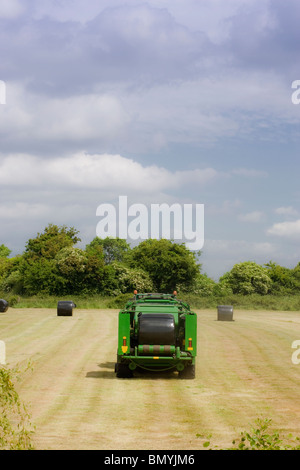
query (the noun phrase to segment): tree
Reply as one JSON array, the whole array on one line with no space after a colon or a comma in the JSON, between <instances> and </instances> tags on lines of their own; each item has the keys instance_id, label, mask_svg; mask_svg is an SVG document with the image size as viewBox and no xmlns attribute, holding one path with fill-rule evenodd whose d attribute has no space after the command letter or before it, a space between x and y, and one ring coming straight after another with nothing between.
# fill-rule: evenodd
<instances>
[{"instance_id":1,"label":"tree","mask_svg":"<svg viewBox=\"0 0 300 470\"><path fill-rule=\"evenodd\" d=\"M207 274L203 274L199 272L195 277L195 278L191 284L187 287L178 285L177 288L179 291L188 292L202 297L204 296L208 296L213 295L215 290L217 287L217 283L212 279L207 276Z\"/></svg>"},{"instance_id":2,"label":"tree","mask_svg":"<svg viewBox=\"0 0 300 470\"><path fill-rule=\"evenodd\" d=\"M234 294L241 294L245 295L254 293L261 294L267 294L271 287L272 281L268 274L267 268L262 267L254 262L246 261L234 265L231 271L225 274L220 278L220 282L225 285L229 286Z\"/></svg>"},{"instance_id":3,"label":"tree","mask_svg":"<svg viewBox=\"0 0 300 470\"><path fill-rule=\"evenodd\" d=\"M49 224L41 235L39 232L36 237L37 238L29 239L26 245L24 256L27 260L28 258L35 259L41 257L49 259L53 259L61 249L75 245L80 239L77 235L79 232L72 227L68 229L66 226L58 227L57 225Z\"/></svg>"},{"instance_id":4,"label":"tree","mask_svg":"<svg viewBox=\"0 0 300 470\"><path fill-rule=\"evenodd\" d=\"M27 241L25 251L19 264L19 271L23 280L23 287L26 294L31 295L41 293L52 295L60 295L65 293L70 284L70 280L69 276L73 259L69 252L65 253L61 250L68 249L72 249L74 244L81 240L77 235L78 231L73 228L67 228L66 226L58 227L57 225L49 224L41 235L39 232L36 237ZM56 256L62 251L61 258ZM69 273L65 272L69 266Z\"/></svg>"},{"instance_id":5,"label":"tree","mask_svg":"<svg viewBox=\"0 0 300 470\"><path fill-rule=\"evenodd\" d=\"M10 249L3 244L1 244L0 247L0 258L6 258L10 255L11 251Z\"/></svg>"},{"instance_id":6,"label":"tree","mask_svg":"<svg viewBox=\"0 0 300 470\"><path fill-rule=\"evenodd\" d=\"M103 258L100 258L93 254L87 253L87 262L86 266L84 280L85 278L85 291L87 292L100 294L109 295L113 294L118 288L118 282L115 276L115 271L112 265L105 265Z\"/></svg>"},{"instance_id":7,"label":"tree","mask_svg":"<svg viewBox=\"0 0 300 470\"><path fill-rule=\"evenodd\" d=\"M154 287L157 291L169 292L177 288L178 285L189 286L194 280L199 271L199 267L196 262L195 254L187 249L184 244L178 244L166 239L147 239L131 250L128 256L128 262L131 267L139 268L148 273L153 283Z\"/></svg>"},{"instance_id":8,"label":"tree","mask_svg":"<svg viewBox=\"0 0 300 470\"><path fill-rule=\"evenodd\" d=\"M89 253L96 253L100 256L101 251L104 258L105 264L110 264L115 261L119 262L123 261L126 254L130 250L130 245L124 239L107 237L103 239L99 237L95 237L90 244L86 245L86 251Z\"/></svg>"},{"instance_id":9,"label":"tree","mask_svg":"<svg viewBox=\"0 0 300 470\"><path fill-rule=\"evenodd\" d=\"M296 291L297 281L294 275L295 270L283 267L272 261L267 262L265 265L267 269L267 272L272 281L272 286L271 290L273 294L280 293L292 293L295 289ZM299 283L298 286L299 289Z\"/></svg>"},{"instance_id":10,"label":"tree","mask_svg":"<svg viewBox=\"0 0 300 470\"><path fill-rule=\"evenodd\" d=\"M33 260L27 259L29 260L23 259L20 265L19 269L22 277L24 290L27 295L35 295L41 293L47 295L60 295L65 292L66 278L59 272L56 260L41 257Z\"/></svg>"},{"instance_id":11,"label":"tree","mask_svg":"<svg viewBox=\"0 0 300 470\"><path fill-rule=\"evenodd\" d=\"M295 292L299 292L300 286L300 262L291 270L291 274L293 285L293 291Z\"/></svg>"},{"instance_id":12,"label":"tree","mask_svg":"<svg viewBox=\"0 0 300 470\"><path fill-rule=\"evenodd\" d=\"M116 285L115 293L132 293L136 288L138 292L153 292L153 283L148 273L141 269L137 268L131 268L121 263L114 262L112 265L115 271L115 280L116 278L115 287Z\"/></svg>"},{"instance_id":13,"label":"tree","mask_svg":"<svg viewBox=\"0 0 300 470\"><path fill-rule=\"evenodd\" d=\"M18 293L22 291L22 276L19 271L19 267L21 260L22 262L22 257L18 255L18 256L11 258L0 257L0 289L1 289L7 292L14 291Z\"/></svg>"},{"instance_id":14,"label":"tree","mask_svg":"<svg viewBox=\"0 0 300 470\"><path fill-rule=\"evenodd\" d=\"M85 274L87 263L87 256L85 252L81 249L72 246L63 248L59 251L55 258L56 264L61 277L65 278L65 282L64 287L67 293L70 294L72 293L77 294L85 287Z\"/></svg>"}]
</instances>

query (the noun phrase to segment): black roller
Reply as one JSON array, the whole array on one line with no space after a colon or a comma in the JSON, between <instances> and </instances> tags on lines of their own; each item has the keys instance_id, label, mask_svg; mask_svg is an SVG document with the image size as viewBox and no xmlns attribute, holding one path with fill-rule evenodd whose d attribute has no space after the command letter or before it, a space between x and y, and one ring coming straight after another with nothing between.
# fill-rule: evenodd
<instances>
[{"instance_id":1,"label":"black roller","mask_svg":"<svg viewBox=\"0 0 300 470\"><path fill-rule=\"evenodd\" d=\"M77 307L73 301L58 301L57 308L57 316L72 316L73 314L73 308Z\"/></svg>"},{"instance_id":2,"label":"black roller","mask_svg":"<svg viewBox=\"0 0 300 470\"><path fill-rule=\"evenodd\" d=\"M9 305L7 301L3 299L0 299L0 312L2 313L7 311Z\"/></svg>"},{"instance_id":3,"label":"black roller","mask_svg":"<svg viewBox=\"0 0 300 470\"><path fill-rule=\"evenodd\" d=\"M147 345L175 345L175 323L174 316L170 314L139 314L139 335L138 340L140 345L146 344Z\"/></svg>"}]
</instances>

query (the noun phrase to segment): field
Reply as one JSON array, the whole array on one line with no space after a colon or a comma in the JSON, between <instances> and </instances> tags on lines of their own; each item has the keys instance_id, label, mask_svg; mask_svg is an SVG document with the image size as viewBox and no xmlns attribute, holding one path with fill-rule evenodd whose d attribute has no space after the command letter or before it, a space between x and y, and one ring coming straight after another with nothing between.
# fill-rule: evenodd
<instances>
[{"instance_id":1,"label":"field","mask_svg":"<svg viewBox=\"0 0 300 470\"><path fill-rule=\"evenodd\" d=\"M248 430L257 418L270 418L274 429L279 430L281 435L300 437L300 365L292 363L292 342L300 339L300 312L234 311L234 322L217 321L216 310L198 310L198 348L196 380L179 380L176 373L160 374L135 374L134 379L116 379L114 371L116 352L118 310L93 310L75 309L72 317L58 317L55 309L10 308L7 312L0 314L0 339L6 342L6 360L8 366L24 365L31 361L32 369L23 374L17 386L21 399L28 405L32 423L37 427L32 441L36 449L172 450L202 449L203 443L208 440L218 448L230 447L233 438L238 437L241 431Z\"/></svg>"}]
</instances>

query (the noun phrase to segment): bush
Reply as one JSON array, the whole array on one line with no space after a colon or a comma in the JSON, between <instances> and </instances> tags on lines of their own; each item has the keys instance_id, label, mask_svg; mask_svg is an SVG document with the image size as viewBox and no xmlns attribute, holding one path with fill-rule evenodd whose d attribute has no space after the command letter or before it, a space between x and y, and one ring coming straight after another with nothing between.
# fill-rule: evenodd
<instances>
[{"instance_id":1,"label":"bush","mask_svg":"<svg viewBox=\"0 0 300 470\"><path fill-rule=\"evenodd\" d=\"M121 294L108 301L108 302L106 306L108 308L116 309L120 309L124 308L126 304L133 296L133 294L126 293L128 294Z\"/></svg>"},{"instance_id":2,"label":"bush","mask_svg":"<svg viewBox=\"0 0 300 470\"><path fill-rule=\"evenodd\" d=\"M148 273L147 273L141 269L135 268L130 268L120 263L115 262L111 265L115 272L115 284L117 287L114 293L116 294L125 293L132 293L135 289L139 292L149 292L153 291L153 283Z\"/></svg>"},{"instance_id":3,"label":"bush","mask_svg":"<svg viewBox=\"0 0 300 470\"><path fill-rule=\"evenodd\" d=\"M196 259L196 254L188 250L184 244L178 244L166 239L148 239L143 241L131 250L126 259L131 267L137 268L147 272L153 283L154 289L158 292L171 292L174 290L178 290L178 286L183 286L187 288L192 285L200 269Z\"/></svg>"},{"instance_id":4,"label":"bush","mask_svg":"<svg viewBox=\"0 0 300 470\"><path fill-rule=\"evenodd\" d=\"M232 270L221 277L220 282L231 288L233 293L236 294L248 295L257 293L263 295L267 294L270 290L272 283L272 281L268 274L268 269L250 261L239 263L233 266Z\"/></svg>"},{"instance_id":5,"label":"bush","mask_svg":"<svg viewBox=\"0 0 300 470\"><path fill-rule=\"evenodd\" d=\"M239 438L232 441L233 446L226 450L276 450L300 450L299 438L293 438L293 436L289 435L285 443L277 430L272 432L269 430L271 423L271 419L265 418L267 419L258 418L255 422L255 426L251 427L250 431L242 431ZM202 446L206 448L210 447L211 442L206 440ZM196 434L197 437L204 437L200 434Z\"/></svg>"},{"instance_id":6,"label":"bush","mask_svg":"<svg viewBox=\"0 0 300 470\"><path fill-rule=\"evenodd\" d=\"M278 430L270 433L269 428L271 423L271 419L264 419L258 418L255 422L256 426L251 428L250 432L245 431L241 433L241 436L237 442L235 440L232 442L234 446L231 450L300 450L300 445L297 443L296 445L292 445L288 443L284 443L282 438L280 436ZM300 439L296 438L297 442Z\"/></svg>"},{"instance_id":7,"label":"bush","mask_svg":"<svg viewBox=\"0 0 300 470\"><path fill-rule=\"evenodd\" d=\"M3 366L0 369L0 407L1 411L0 418L0 449L5 450L33 450L32 438L33 430L30 420L30 416L25 406L21 401L19 396L15 388L14 381L17 377L20 371L17 369L10 369Z\"/></svg>"}]
</instances>

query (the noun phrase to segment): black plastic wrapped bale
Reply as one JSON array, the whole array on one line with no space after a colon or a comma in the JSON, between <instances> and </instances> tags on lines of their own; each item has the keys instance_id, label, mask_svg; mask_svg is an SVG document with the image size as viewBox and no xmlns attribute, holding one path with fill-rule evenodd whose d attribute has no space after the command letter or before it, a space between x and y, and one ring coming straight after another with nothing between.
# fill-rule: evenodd
<instances>
[{"instance_id":1,"label":"black plastic wrapped bale","mask_svg":"<svg viewBox=\"0 0 300 470\"><path fill-rule=\"evenodd\" d=\"M57 316L72 316L73 314L73 308L77 307L73 301L58 301L57 308Z\"/></svg>"},{"instance_id":2,"label":"black plastic wrapped bale","mask_svg":"<svg viewBox=\"0 0 300 470\"><path fill-rule=\"evenodd\" d=\"M0 312L2 313L7 311L8 309L9 304L8 303L6 300L2 299L0 299Z\"/></svg>"},{"instance_id":3,"label":"black plastic wrapped bale","mask_svg":"<svg viewBox=\"0 0 300 470\"><path fill-rule=\"evenodd\" d=\"M221 321L233 321L233 306L227 305L221 305L217 307L218 311L218 320Z\"/></svg>"},{"instance_id":4,"label":"black plastic wrapped bale","mask_svg":"<svg viewBox=\"0 0 300 470\"><path fill-rule=\"evenodd\" d=\"M138 341L140 345L175 345L175 325L174 316L170 314L148 314L139 314L138 318L139 324L139 334Z\"/></svg>"}]
</instances>

